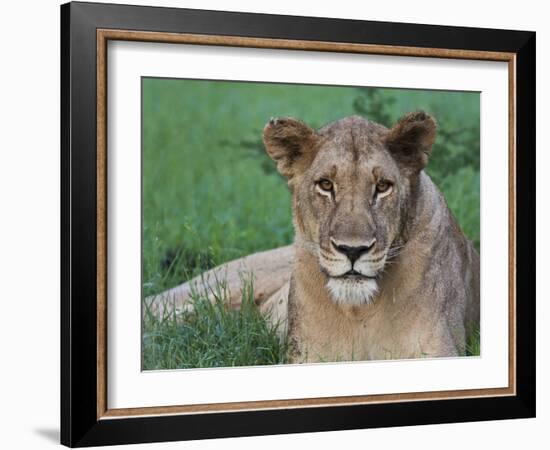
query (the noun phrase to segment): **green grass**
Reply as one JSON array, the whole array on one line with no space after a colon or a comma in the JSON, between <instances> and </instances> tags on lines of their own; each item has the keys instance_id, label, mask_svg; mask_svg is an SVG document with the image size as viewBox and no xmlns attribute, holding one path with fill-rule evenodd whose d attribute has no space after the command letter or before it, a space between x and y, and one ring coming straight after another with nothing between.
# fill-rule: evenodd
<instances>
[{"instance_id":1,"label":"green grass","mask_svg":"<svg viewBox=\"0 0 550 450\"><path fill-rule=\"evenodd\" d=\"M254 302L253 287L250 277L243 281L242 304L240 310L232 310L227 307L225 286L220 282L214 286L214 301L210 301L205 292L195 291L192 295L193 312L184 312L178 316L168 310L161 318L146 306L144 322L143 345L148 350L143 352L142 366L144 370L194 368L198 367L202 368L283 364L287 362L287 342L279 338L278 331L279 325L271 325L260 313Z\"/></svg>"},{"instance_id":2,"label":"green grass","mask_svg":"<svg viewBox=\"0 0 550 450\"><path fill-rule=\"evenodd\" d=\"M189 80L143 79L143 183L142 187L143 227L142 258L143 296L148 296L177 285L213 266L247 254L291 243L293 238L290 197L285 181L276 172L261 143L261 130L271 116L295 116L315 127L351 114L362 114L375 121L389 125L406 112L422 108L435 116L439 123L439 133L427 171L442 190L462 229L479 249L479 95L474 93L311 86ZM197 298L196 304L201 313L184 317L185 326L176 324L173 317L155 318L146 314L143 325L143 368L207 367L241 365L272 364L285 358L263 359L244 346L239 357L216 336L234 336L227 342L236 343L237 335L263 337L253 343L259 347L272 341L272 355L279 355L281 349L269 338L273 330L258 331L261 318L251 316L250 311L222 314L221 305L210 308Z\"/></svg>"},{"instance_id":3,"label":"green grass","mask_svg":"<svg viewBox=\"0 0 550 450\"><path fill-rule=\"evenodd\" d=\"M479 356L480 354L480 334L479 329L478 329L470 336L469 337L466 344L466 356Z\"/></svg>"}]
</instances>

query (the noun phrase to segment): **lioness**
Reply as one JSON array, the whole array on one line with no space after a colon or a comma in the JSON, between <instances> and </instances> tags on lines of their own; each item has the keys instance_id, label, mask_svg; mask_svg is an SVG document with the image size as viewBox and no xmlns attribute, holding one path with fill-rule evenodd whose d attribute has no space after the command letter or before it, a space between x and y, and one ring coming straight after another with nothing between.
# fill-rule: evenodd
<instances>
[{"instance_id":1,"label":"lioness","mask_svg":"<svg viewBox=\"0 0 550 450\"><path fill-rule=\"evenodd\" d=\"M424 171L436 134L436 122L424 112L414 112L404 116L390 129L357 116L348 117L329 124L316 131L300 121L290 118L271 119L264 128L263 138L267 153L277 164L278 171L287 178L291 193L295 239L294 245L256 254L224 265L232 304L238 308L240 277L236 274L244 268L254 270L257 302L270 319L285 322L284 331L291 342L291 362L306 362L455 356L464 354L467 336L479 325L479 255L460 229L448 208L441 193ZM175 300L177 305L187 307L191 281L159 296Z\"/></svg>"},{"instance_id":2,"label":"lioness","mask_svg":"<svg viewBox=\"0 0 550 450\"><path fill-rule=\"evenodd\" d=\"M404 115L391 130L357 116L347 117L315 131L302 122L291 118L273 119L266 125L263 136L267 153L276 161L279 172L286 177L292 194L293 216L295 232L295 260L290 282L288 301L288 333L293 349L293 362L455 356L465 353L466 338L479 323L479 256L454 219L441 193L424 171L436 134L436 122L423 111Z\"/></svg>"}]
</instances>

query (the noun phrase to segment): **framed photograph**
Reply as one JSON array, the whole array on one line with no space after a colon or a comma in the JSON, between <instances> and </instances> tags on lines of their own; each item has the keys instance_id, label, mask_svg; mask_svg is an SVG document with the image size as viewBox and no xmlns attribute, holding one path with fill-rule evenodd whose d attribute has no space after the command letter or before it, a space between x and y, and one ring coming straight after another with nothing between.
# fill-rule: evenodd
<instances>
[{"instance_id":1,"label":"framed photograph","mask_svg":"<svg viewBox=\"0 0 550 450\"><path fill-rule=\"evenodd\" d=\"M535 417L535 33L531 32L71 2L61 7L61 197L62 205L61 392L61 442L70 447Z\"/></svg>"}]
</instances>

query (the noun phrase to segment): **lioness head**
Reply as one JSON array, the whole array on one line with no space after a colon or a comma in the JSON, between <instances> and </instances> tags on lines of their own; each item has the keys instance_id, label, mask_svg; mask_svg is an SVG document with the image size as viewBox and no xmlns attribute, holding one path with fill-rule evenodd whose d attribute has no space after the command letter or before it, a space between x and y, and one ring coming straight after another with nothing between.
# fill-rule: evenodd
<instances>
[{"instance_id":1,"label":"lioness head","mask_svg":"<svg viewBox=\"0 0 550 450\"><path fill-rule=\"evenodd\" d=\"M278 171L288 179L293 201L293 215L297 243L309 250L317 259L321 270L328 278L327 287L333 300L338 303L356 305L370 303L376 294L384 267L397 250L403 231L403 227L414 198L414 186L420 172L425 166L435 137L436 122L424 112L414 112L404 116L390 129L357 116L347 117L316 130L293 118L272 119L265 125L263 138L267 152L277 164Z\"/></svg>"}]
</instances>

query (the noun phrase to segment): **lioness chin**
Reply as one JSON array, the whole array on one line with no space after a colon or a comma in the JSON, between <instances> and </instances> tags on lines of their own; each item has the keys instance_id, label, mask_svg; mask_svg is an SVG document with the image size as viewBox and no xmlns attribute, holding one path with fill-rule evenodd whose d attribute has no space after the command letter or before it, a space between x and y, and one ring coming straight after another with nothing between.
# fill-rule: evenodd
<instances>
[{"instance_id":1,"label":"lioness chin","mask_svg":"<svg viewBox=\"0 0 550 450\"><path fill-rule=\"evenodd\" d=\"M266 151L277 164L278 171L287 178L292 197L292 207L295 232L295 258L288 289L274 296L266 305L288 305L275 316L289 318L287 331L292 347L292 362L301 362L454 356L464 354L467 336L479 325L479 256L454 219L441 193L424 171L436 134L436 124L433 118L423 112L408 113L390 129L357 116L348 117L314 130L302 122L291 118L271 119L265 127L263 135ZM281 294L289 301L281 304Z\"/></svg>"}]
</instances>

